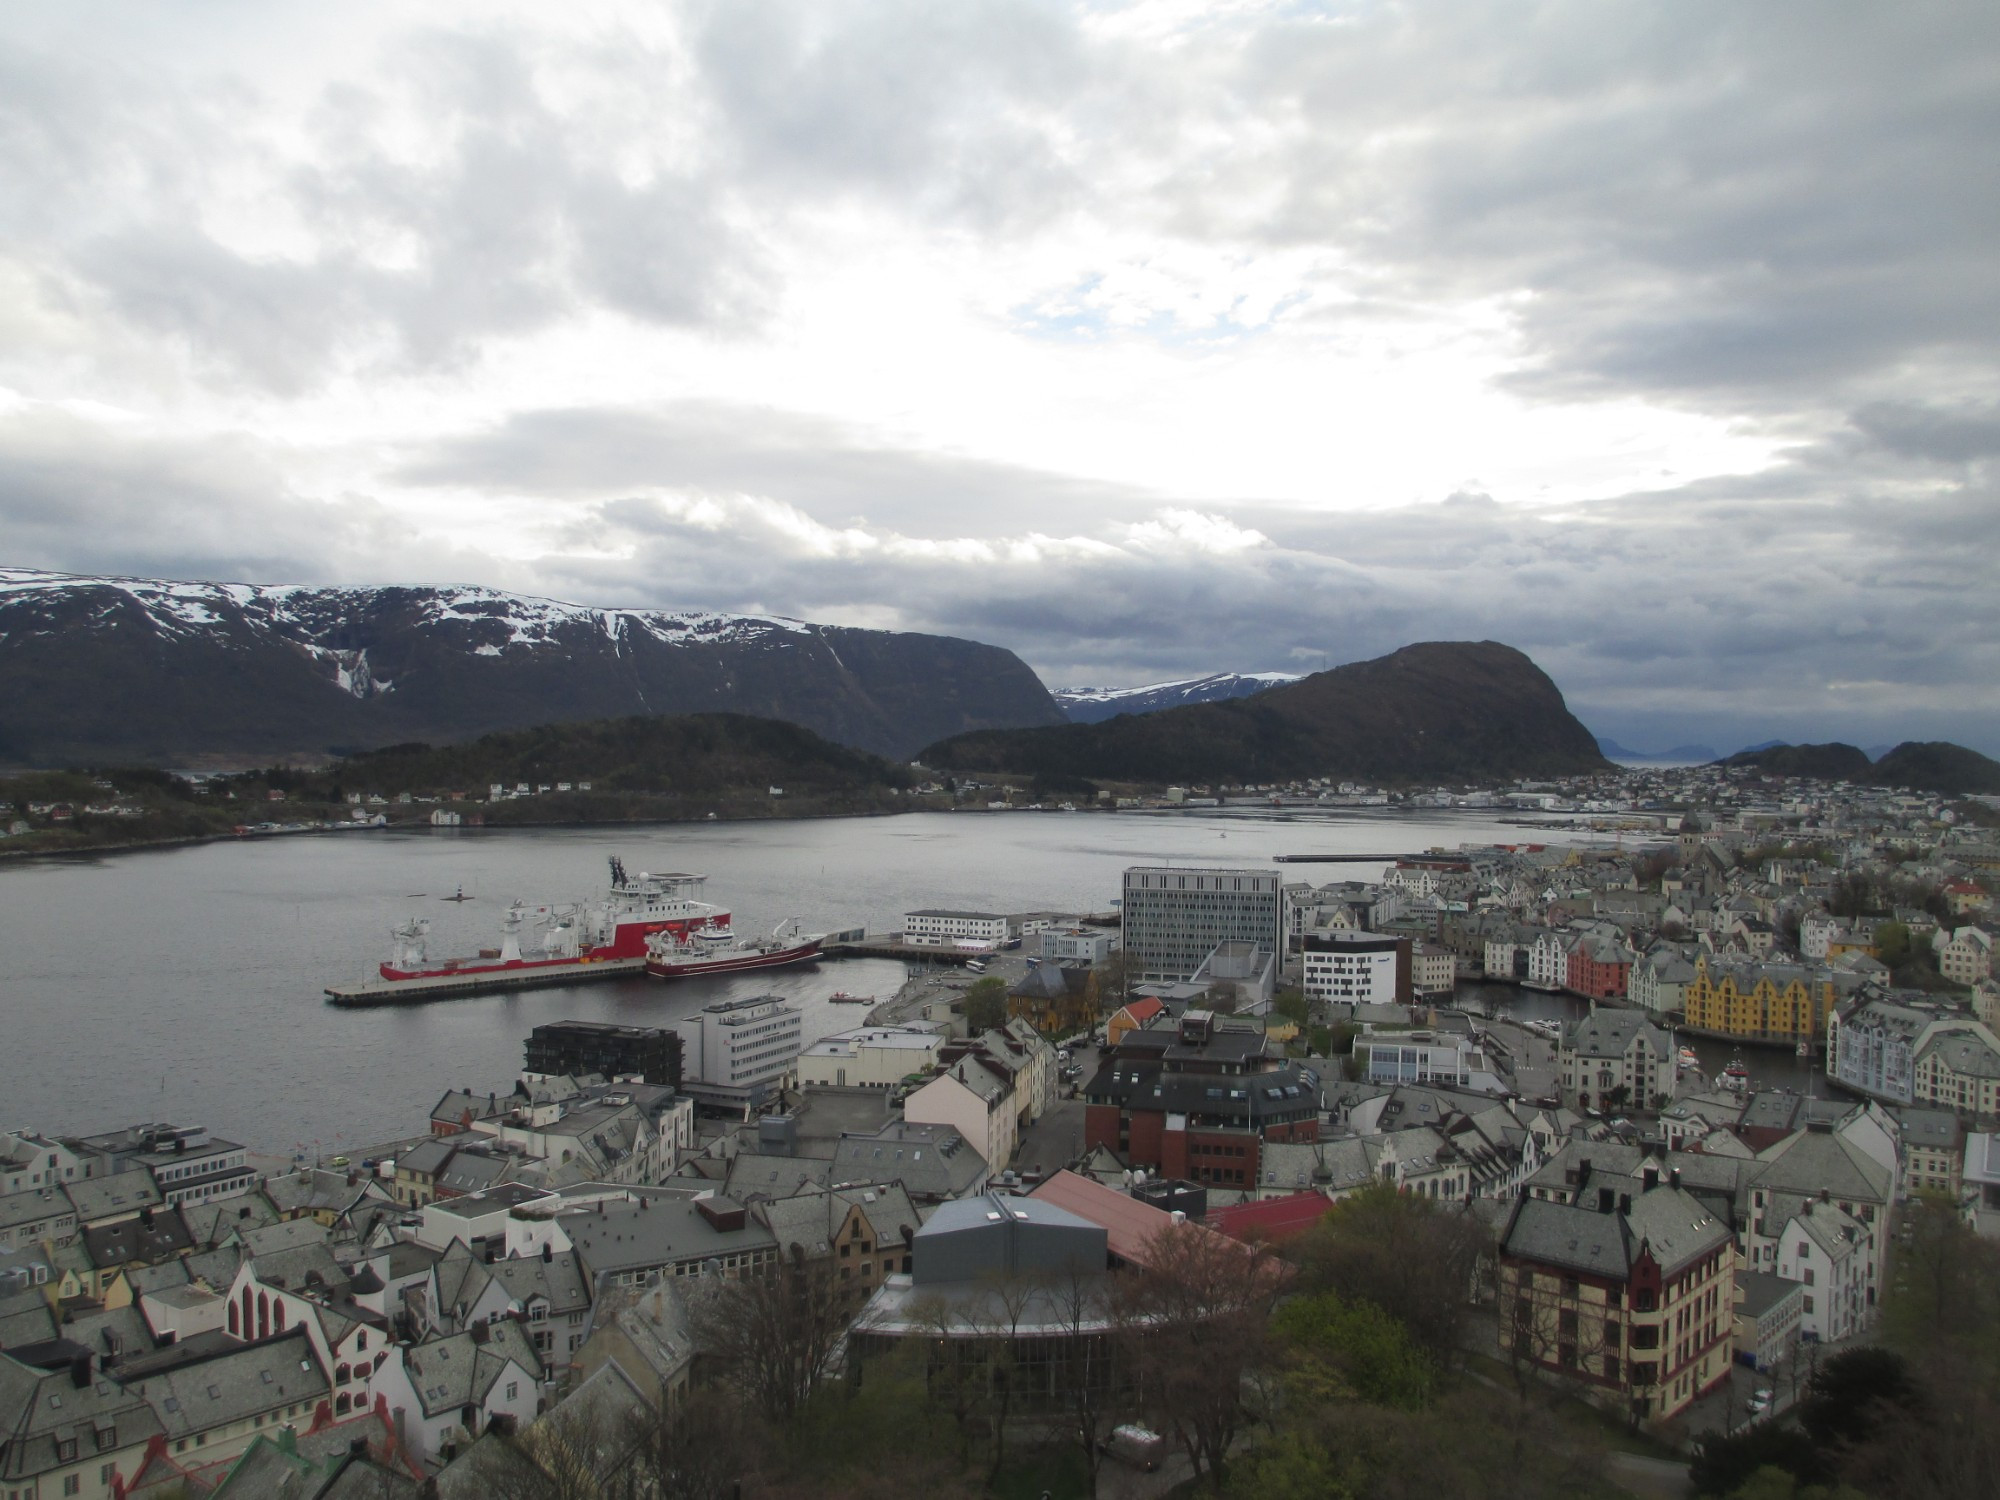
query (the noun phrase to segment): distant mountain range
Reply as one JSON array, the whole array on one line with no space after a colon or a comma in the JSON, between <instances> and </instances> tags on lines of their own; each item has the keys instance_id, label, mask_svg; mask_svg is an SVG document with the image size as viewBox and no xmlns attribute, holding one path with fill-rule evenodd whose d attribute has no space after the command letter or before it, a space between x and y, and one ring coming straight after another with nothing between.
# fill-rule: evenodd
<instances>
[{"instance_id":1,"label":"distant mountain range","mask_svg":"<svg viewBox=\"0 0 2000 1500\"><path fill-rule=\"evenodd\" d=\"M927 766L956 771L1014 773L1058 784L1079 781L1228 784L1325 775L1398 783L1557 775L1609 769L1589 732L1570 714L1556 685L1524 653L1502 644L1457 642L1416 644L1374 661L1351 664L1242 697L1053 728L972 732L931 745L919 757Z\"/></svg>"},{"instance_id":2,"label":"distant mountain range","mask_svg":"<svg viewBox=\"0 0 2000 1500\"><path fill-rule=\"evenodd\" d=\"M317 588L78 576L0 568L0 763L47 765L127 762L166 765L243 763L416 741L443 743L531 725L642 715L731 712L792 721L834 741L901 760L920 745L969 729L1062 724L1064 716L1037 677L1009 650L950 637L830 627L777 617L594 608L473 587Z\"/></svg>"},{"instance_id":3,"label":"distant mountain range","mask_svg":"<svg viewBox=\"0 0 2000 1500\"><path fill-rule=\"evenodd\" d=\"M1788 745L1781 742L1746 750L1728 759L1727 765L1752 767L1774 775L1857 782L1863 784L1954 795L2000 794L2000 763L1971 749L1948 742L1904 742L1875 757L1853 745L1837 742L1818 745Z\"/></svg>"},{"instance_id":4,"label":"distant mountain range","mask_svg":"<svg viewBox=\"0 0 2000 1500\"><path fill-rule=\"evenodd\" d=\"M1720 759L1719 753L1709 746L1696 744L1680 745L1662 752L1643 752L1630 749L1604 736L1595 736L1600 753L1615 762L1670 765L1705 764Z\"/></svg>"},{"instance_id":5,"label":"distant mountain range","mask_svg":"<svg viewBox=\"0 0 2000 1500\"><path fill-rule=\"evenodd\" d=\"M1240 698L1301 680L1299 674L1275 673L1219 673L1125 688L1099 687L1071 687L1054 689L1051 694L1072 723L1093 723L1111 719L1120 714L1143 714L1184 705Z\"/></svg>"}]
</instances>

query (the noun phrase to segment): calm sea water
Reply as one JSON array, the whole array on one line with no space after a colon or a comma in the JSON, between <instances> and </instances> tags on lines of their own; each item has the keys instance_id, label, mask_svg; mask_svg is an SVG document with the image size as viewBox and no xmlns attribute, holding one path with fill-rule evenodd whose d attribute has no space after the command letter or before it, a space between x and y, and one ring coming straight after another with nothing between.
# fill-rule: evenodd
<instances>
[{"instance_id":1,"label":"calm sea water","mask_svg":"<svg viewBox=\"0 0 2000 1500\"><path fill-rule=\"evenodd\" d=\"M366 1011L325 1005L323 985L366 977L386 952L389 929L413 911L433 920L432 954L466 952L493 941L500 912L511 899L579 900L600 894L613 853L632 870L690 870L710 875L707 898L732 910L739 930L764 930L795 914L813 929L892 926L906 909L929 905L1013 911L1106 909L1126 864L1167 860L1266 867L1273 853L1401 853L1481 841L1520 841L1525 832L1485 817L1354 816L1306 821L1248 816L918 814L887 818L579 830L390 832L287 838L0 866L0 1123L74 1133L154 1120L203 1124L268 1153L336 1149L423 1131L433 1101L449 1087L506 1088L520 1066L524 1038L538 1023L570 1017L652 1025L721 998L777 992L801 1006L808 1040L856 1023L858 1009L827 1003L833 991L888 995L903 979L901 965L875 960L827 961L806 969L666 985L635 979ZM1379 865L1294 867L1300 879L1372 878ZM459 906L438 900L461 886L477 899Z\"/></svg>"}]
</instances>

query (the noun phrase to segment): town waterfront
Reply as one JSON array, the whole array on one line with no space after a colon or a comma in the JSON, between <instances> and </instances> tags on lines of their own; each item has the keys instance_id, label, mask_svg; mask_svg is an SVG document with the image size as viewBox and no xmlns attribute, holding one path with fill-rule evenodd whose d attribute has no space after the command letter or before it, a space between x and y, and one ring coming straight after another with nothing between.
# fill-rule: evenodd
<instances>
[{"instance_id":1,"label":"town waterfront","mask_svg":"<svg viewBox=\"0 0 2000 1500\"><path fill-rule=\"evenodd\" d=\"M601 893L611 854L633 868L708 873L708 898L731 909L738 929L760 932L795 914L814 930L892 927L908 908L1106 910L1127 864L1170 861L1267 867L1273 854L1414 851L1469 842L1519 842L1521 830L1482 814L1261 817L1234 810L1224 815L917 814L885 818L517 831L439 830L268 840L15 864L0 870L0 945L8 1080L0 1122L69 1133L153 1120L203 1124L266 1152L337 1154L342 1148L421 1130L430 1104L448 1087L504 1088L521 1065L521 1042L536 1024L569 1017L651 1025L723 998L775 992L801 1006L807 1041L859 1022L865 1011L827 1001L836 990L887 996L903 981L902 965L880 960L825 961L809 968L663 986L641 978L374 1010L343 1010L323 1003L323 986L371 974L395 923L414 913L433 920L432 954L467 953L494 941L500 913L512 899L575 901ZM1378 878L1381 864L1295 866L1293 879ZM1518 1016L1564 1011L1571 1001L1521 992L1510 1002ZM1792 1069L1794 1059L1750 1056L1758 1075ZM458 905L441 899L460 888L477 899Z\"/></svg>"}]
</instances>

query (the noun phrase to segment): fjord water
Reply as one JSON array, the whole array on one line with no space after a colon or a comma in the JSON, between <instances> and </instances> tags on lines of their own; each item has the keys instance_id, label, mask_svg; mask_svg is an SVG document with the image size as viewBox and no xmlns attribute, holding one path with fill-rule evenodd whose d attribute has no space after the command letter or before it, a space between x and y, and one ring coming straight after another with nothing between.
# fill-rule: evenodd
<instances>
[{"instance_id":1,"label":"fjord water","mask_svg":"<svg viewBox=\"0 0 2000 1500\"><path fill-rule=\"evenodd\" d=\"M825 961L808 968L663 985L640 978L362 1011L325 1005L323 986L367 977L386 952L390 927L412 913L431 918L433 956L466 953L496 941L498 917L512 899L575 901L602 893L610 854L634 870L689 870L709 874L708 898L731 909L740 931L762 931L795 914L813 931L863 925L886 931L910 908L1106 910L1127 864L1167 860L1266 867L1273 853L1391 853L1543 837L1483 816L1310 818L1053 814L917 814L880 818L518 831L433 830L294 837L0 864L0 1125L79 1133L157 1119L203 1125L269 1153L340 1149L424 1131L429 1108L447 1087L505 1088L520 1066L522 1041L536 1024L570 1017L649 1025L723 998L776 992L802 1007L808 1041L858 1022L865 1011L827 1002L834 991L887 995L903 980L902 965L878 960ZM1376 878L1380 864L1292 866L1293 879ZM440 900L461 886L476 899L459 905Z\"/></svg>"}]
</instances>

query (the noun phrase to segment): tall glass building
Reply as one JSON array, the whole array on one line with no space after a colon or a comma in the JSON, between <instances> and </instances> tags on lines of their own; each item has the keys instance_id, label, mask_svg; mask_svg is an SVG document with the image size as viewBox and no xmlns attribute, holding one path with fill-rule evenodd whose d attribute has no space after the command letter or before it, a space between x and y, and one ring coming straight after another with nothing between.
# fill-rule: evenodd
<instances>
[{"instance_id":1,"label":"tall glass building","mask_svg":"<svg viewBox=\"0 0 2000 1500\"><path fill-rule=\"evenodd\" d=\"M1123 946L1129 982L1177 982L1189 980L1219 942L1250 941L1276 953L1280 944L1281 894L1279 874L1272 871L1195 867L1139 867L1125 870L1122 885Z\"/></svg>"}]
</instances>

